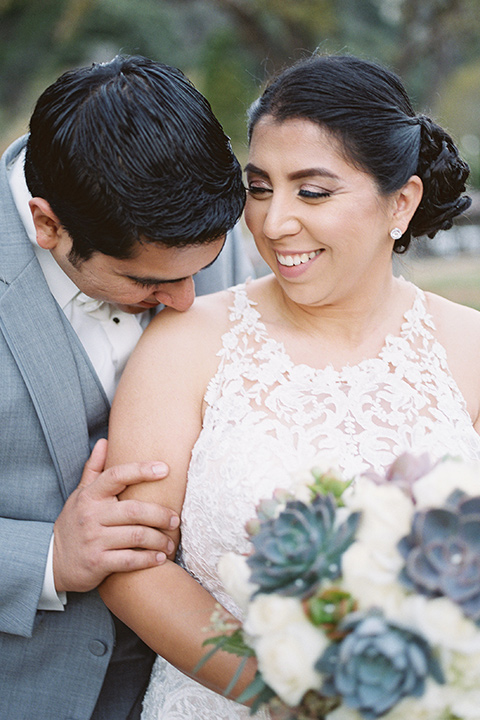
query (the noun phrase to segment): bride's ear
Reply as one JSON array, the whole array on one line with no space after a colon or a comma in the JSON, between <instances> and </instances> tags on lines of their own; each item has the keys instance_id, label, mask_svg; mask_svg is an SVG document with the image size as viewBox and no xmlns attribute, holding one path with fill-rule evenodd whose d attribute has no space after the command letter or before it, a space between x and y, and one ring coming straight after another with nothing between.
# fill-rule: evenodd
<instances>
[{"instance_id":1,"label":"bride's ear","mask_svg":"<svg viewBox=\"0 0 480 720\"><path fill-rule=\"evenodd\" d=\"M65 232L58 218L47 201L39 197L34 197L29 202L36 231L36 237L38 245L44 249L53 250L57 245L61 236Z\"/></svg>"},{"instance_id":2,"label":"bride's ear","mask_svg":"<svg viewBox=\"0 0 480 720\"><path fill-rule=\"evenodd\" d=\"M402 230L402 233L406 231L409 223L422 199L423 193L423 184L421 179L416 175L412 175L407 182L395 195L392 218L393 223Z\"/></svg>"}]
</instances>

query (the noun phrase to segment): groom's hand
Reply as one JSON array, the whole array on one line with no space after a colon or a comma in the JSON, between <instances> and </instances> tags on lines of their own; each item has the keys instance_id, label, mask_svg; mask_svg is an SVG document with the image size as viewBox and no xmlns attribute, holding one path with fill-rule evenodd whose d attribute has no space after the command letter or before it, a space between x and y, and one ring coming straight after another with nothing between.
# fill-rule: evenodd
<instances>
[{"instance_id":1,"label":"groom's hand","mask_svg":"<svg viewBox=\"0 0 480 720\"><path fill-rule=\"evenodd\" d=\"M130 485L147 481L157 481L166 477L169 471L168 466L161 462L148 462L120 465L104 470L107 448L107 440L99 440L85 466L79 486L69 497L54 526L53 572L57 592L66 591L84 592L95 588L111 573L142 569L161 564L174 547L172 540L162 532L175 530L179 525L179 517L174 511L156 504L134 500L119 500L117 496Z\"/></svg>"}]
</instances>

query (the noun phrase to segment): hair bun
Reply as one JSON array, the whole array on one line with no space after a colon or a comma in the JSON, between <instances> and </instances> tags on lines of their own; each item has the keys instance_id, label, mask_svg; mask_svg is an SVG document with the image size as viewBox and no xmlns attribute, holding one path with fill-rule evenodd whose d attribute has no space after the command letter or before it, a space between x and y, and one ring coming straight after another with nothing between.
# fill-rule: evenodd
<instances>
[{"instance_id":1,"label":"hair bun","mask_svg":"<svg viewBox=\"0 0 480 720\"><path fill-rule=\"evenodd\" d=\"M466 210L471 204L471 198L461 195L465 192L469 169L468 164L460 158L458 151L451 137L446 131L425 115L418 115L417 120L420 130L420 147L417 173L422 180L424 187L422 200L410 223L411 234L417 236L426 235L431 238L440 230L446 230L452 227L454 218Z\"/></svg>"}]
</instances>

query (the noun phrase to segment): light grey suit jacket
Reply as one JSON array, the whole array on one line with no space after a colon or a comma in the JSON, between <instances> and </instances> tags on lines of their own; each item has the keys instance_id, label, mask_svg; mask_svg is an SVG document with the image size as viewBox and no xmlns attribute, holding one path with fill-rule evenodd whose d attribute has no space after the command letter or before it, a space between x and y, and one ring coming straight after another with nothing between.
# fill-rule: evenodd
<instances>
[{"instance_id":1,"label":"light grey suit jacket","mask_svg":"<svg viewBox=\"0 0 480 720\"><path fill-rule=\"evenodd\" d=\"M110 661L115 639L114 621L96 591L81 594L69 593L65 612L37 611L53 524L68 496L78 484L84 464L96 439L106 435L109 406L101 385L78 339L50 292L15 207L6 178L6 165L16 157L25 142L24 138L11 145L2 159L0 167L0 667L0 718L11 720L86 720L91 717ZM197 281L199 291L216 290L243 280L251 269L238 242L231 239L216 269L212 266ZM122 720L121 711L112 708L111 720Z\"/></svg>"}]
</instances>

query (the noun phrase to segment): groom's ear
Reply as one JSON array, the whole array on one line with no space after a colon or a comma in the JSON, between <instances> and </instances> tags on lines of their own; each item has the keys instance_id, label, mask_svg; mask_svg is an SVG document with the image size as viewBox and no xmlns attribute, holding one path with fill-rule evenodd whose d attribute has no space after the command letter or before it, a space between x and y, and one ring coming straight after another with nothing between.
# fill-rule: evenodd
<instances>
[{"instance_id":1,"label":"groom's ear","mask_svg":"<svg viewBox=\"0 0 480 720\"><path fill-rule=\"evenodd\" d=\"M45 249L51 250L56 247L61 237L66 232L50 205L45 199L38 197L34 197L29 202L36 231L36 237L38 245Z\"/></svg>"}]
</instances>

